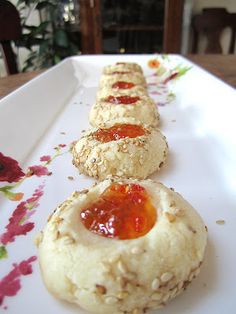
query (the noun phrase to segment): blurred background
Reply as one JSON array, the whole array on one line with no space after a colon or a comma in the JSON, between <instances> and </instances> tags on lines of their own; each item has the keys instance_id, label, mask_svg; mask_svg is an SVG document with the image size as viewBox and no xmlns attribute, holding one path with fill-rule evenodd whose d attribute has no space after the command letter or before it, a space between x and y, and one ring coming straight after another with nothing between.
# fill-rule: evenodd
<instances>
[{"instance_id":1,"label":"blurred background","mask_svg":"<svg viewBox=\"0 0 236 314\"><path fill-rule=\"evenodd\" d=\"M179 53L183 54L196 53L235 53L236 11L236 0L57 0L15 0L9 1L19 14L19 21L15 21L17 13L12 12L9 6L4 14L6 0L0 0L0 38L1 42L0 69L0 76L2 77L10 73L4 62L4 45L9 41L16 57L16 64L12 72L30 71L49 67L69 56L83 54L156 53ZM210 36L207 32L210 27ZM11 28L10 32L7 27Z\"/></svg>"}]
</instances>

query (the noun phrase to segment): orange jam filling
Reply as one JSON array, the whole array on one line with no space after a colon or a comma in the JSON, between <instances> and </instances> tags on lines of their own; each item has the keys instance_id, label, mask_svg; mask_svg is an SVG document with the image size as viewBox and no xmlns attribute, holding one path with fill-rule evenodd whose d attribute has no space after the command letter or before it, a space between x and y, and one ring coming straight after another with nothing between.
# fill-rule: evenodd
<instances>
[{"instance_id":1,"label":"orange jam filling","mask_svg":"<svg viewBox=\"0 0 236 314\"><path fill-rule=\"evenodd\" d=\"M97 131L93 133L93 137L98 141L104 143L112 141L116 141L123 138L133 138L144 135L146 134L146 130L142 127L138 125L128 124L118 124L108 128L98 129Z\"/></svg>"},{"instance_id":2,"label":"orange jam filling","mask_svg":"<svg viewBox=\"0 0 236 314\"><path fill-rule=\"evenodd\" d=\"M107 97L105 101L106 101L113 104L122 104L127 105L136 103L136 102L141 99L140 98L139 96L132 97L132 96L125 95L121 96L113 96L111 95Z\"/></svg>"},{"instance_id":3,"label":"orange jam filling","mask_svg":"<svg viewBox=\"0 0 236 314\"><path fill-rule=\"evenodd\" d=\"M112 75L115 74L129 74L132 72L130 71L115 71L111 73Z\"/></svg>"},{"instance_id":4,"label":"orange jam filling","mask_svg":"<svg viewBox=\"0 0 236 314\"><path fill-rule=\"evenodd\" d=\"M130 82L120 81L118 81L112 85L112 88L121 89L130 89L134 87L136 85Z\"/></svg>"},{"instance_id":5,"label":"orange jam filling","mask_svg":"<svg viewBox=\"0 0 236 314\"><path fill-rule=\"evenodd\" d=\"M145 188L137 184L125 184L113 183L102 193L97 201L89 205L80 212L80 217L85 227L92 232L101 236L109 238L117 238L122 240L133 239L143 236L151 230L156 222L157 218L157 212L155 208L152 204L149 196Z\"/></svg>"}]
</instances>

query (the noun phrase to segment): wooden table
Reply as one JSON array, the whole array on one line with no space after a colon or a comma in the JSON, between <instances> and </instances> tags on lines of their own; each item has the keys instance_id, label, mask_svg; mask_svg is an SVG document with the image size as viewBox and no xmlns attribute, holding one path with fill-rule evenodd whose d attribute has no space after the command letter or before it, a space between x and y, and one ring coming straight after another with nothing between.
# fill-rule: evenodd
<instances>
[{"instance_id":1,"label":"wooden table","mask_svg":"<svg viewBox=\"0 0 236 314\"><path fill-rule=\"evenodd\" d=\"M15 90L17 88L21 86L29 81L44 71L45 70L37 70L39 71L34 71L30 72L22 73L14 75L10 75L6 77L2 78L0 78L0 98L7 95L11 92Z\"/></svg>"},{"instance_id":2,"label":"wooden table","mask_svg":"<svg viewBox=\"0 0 236 314\"><path fill-rule=\"evenodd\" d=\"M236 55L187 55L188 60L189 59L196 64L197 64L203 68L219 78L223 81L236 88Z\"/></svg>"},{"instance_id":3,"label":"wooden table","mask_svg":"<svg viewBox=\"0 0 236 314\"><path fill-rule=\"evenodd\" d=\"M187 55L187 58L194 62L218 77L230 85L236 88L236 55L226 55L228 56L220 55ZM25 73L21 73L16 75L12 75L4 78L0 78L0 98L8 94L14 90L27 82L38 75L44 71L42 70L38 71Z\"/></svg>"}]
</instances>

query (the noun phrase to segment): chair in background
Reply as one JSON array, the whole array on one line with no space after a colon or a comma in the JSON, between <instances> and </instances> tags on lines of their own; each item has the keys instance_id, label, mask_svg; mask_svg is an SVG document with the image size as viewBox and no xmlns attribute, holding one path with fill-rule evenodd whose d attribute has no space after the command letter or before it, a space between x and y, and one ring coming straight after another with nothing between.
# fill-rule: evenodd
<instances>
[{"instance_id":1,"label":"chair in background","mask_svg":"<svg viewBox=\"0 0 236 314\"><path fill-rule=\"evenodd\" d=\"M0 0L0 47L7 73L8 74L13 74L18 73L16 58L11 45L11 41L20 39L21 33L21 26L19 14L17 10L14 5L10 2L5 0Z\"/></svg>"},{"instance_id":2,"label":"chair in background","mask_svg":"<svg viewBox=\"0 0 236 314\"><path fill-rule=\"evenodd\" d=\"M231 30L230 42L228 52L229 54L233 54L235 49L236 31L236 13L230 13L224 8L205 8L202 13L197 15L193 16L192 21L193 38L192 47L192 53L198 53L199 34L205 34L207 38L207 45L205 53L222 53L222 48L220 42L220 37L222 32L225 28L229 27Z\"/></svg>"}]
</instances>

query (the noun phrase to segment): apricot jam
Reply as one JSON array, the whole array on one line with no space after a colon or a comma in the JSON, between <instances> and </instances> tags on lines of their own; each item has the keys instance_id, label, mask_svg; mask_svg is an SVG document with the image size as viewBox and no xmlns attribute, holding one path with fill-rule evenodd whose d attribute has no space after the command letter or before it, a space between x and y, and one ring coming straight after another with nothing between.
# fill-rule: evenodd
<instances>
[{"instance_id":1,"label":"apricot jam","mask_svg":"<svg viewBox=\"0 0 236 314\"><path fill-rule=\"evenodd\" d=\"M132 72L130 71L115 71L110 74L129 74Z\"/></svg>"},{"instance_id":2,"label":"apricot jam","mask_svg":"<svg viewBox=\"0 0 236 314\"><path fill-rule=\"evenodd\" d=\"M134 96L134 97L127 95L117 96L113 96L111 95L106 98L107 103L108 102L109 102L113 104L122 104L127 105L136 103L136 102L141 99L140 98L139 96Z\"/></svg>"},{"instance_id":3,"label":"apricot jam","mask_svg":"<svg viewBox=\"0 0 236 314\"><path fill-rule=\"evenodd\" d=\"M106 143L112 141L116 141L120 139L128 137L129 138L133 138L144 135L146 134L146 130L140 126L139 125L127 124L117 124L109 128L98 129L97 131L93 133L93 138L98 141L101 142Z\"/></svg>"},{"instance_id":4,"label":"apricot jam","mask_svg":"<svg viewBox=\"0 0 236 314\"><path fill-rule=\"evenodd\" d=\"M155 208L152 204L149 196L145 188L137 184L129 183L131 184L125 184L113 183L100 195L99 199L89 205L80 212L80 217L85 227L92 232L101 236L109 238L117 238L122 240L133 239L143 236L149 232L157 221L157 212Z\"/></svg>"},{"instance_id":5,"label":"apricot jam","mask_svg":"<svg viewBox=\"0 0 236 314\"><path fill-rule=\"evenodd\" d=\"M118 81L112 85L112 88L119 89L130 89L134 87L136 85L130 82L120 81Z\"/></svg>"}]
</instances>

